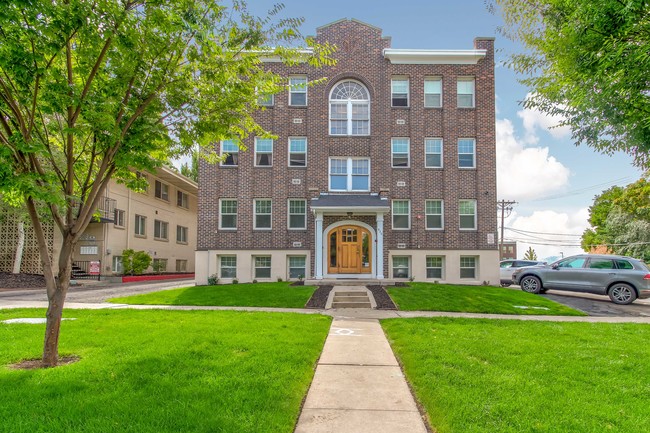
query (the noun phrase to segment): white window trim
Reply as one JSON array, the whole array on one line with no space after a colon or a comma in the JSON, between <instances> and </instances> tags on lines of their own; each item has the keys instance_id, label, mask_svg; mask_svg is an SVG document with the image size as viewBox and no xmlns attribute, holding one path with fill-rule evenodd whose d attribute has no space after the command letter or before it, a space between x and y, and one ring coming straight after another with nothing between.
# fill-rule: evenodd
<instances>
[{"instance_id":1,"label":"white window trim","mask_svg":"<svg viewBox=\"0 0 650 433\"><path fill-rule=\"evenodd\" d=\"M220 278L229 279L237 279L238 262L237 257L236 255L219 255L218 258L219 272L219 276ZM223 259L225 258L234 258L235 260L234 266L227 266L227 268L234 268L234 276L230 277L224 277L223 274Z\"/></svg>"},{"instance_id":2,"label":"white window trim","mask_svg":"<svg viewBox=\"0 0 650 433\"><path fill-rule=\"evenodd\" d=\"M263 107L270 107L274 106L274 94L262 94L258 93L257 102L258 106ZM263 97L270 97L270 103L261 103Z\"/></svg>"},{"instance_id":3,"label":"white window trim","mask_svg":"<svg viewBox=\"0 0 650 433\"><path fill-rule=\"evenodd\" d=\"M121 209L115 209L114 224L115 228L121 228L121 229L125 228L126 223L125 218L126 218L126 214L125 210ZM118 218L118 214L121 215L121 221L120 223L120 218Z\"/></svg>"},{"instance_id":4,"label":"white window trim","mask_svg":"<svg viewBox=\"0 0 650 433\"><path fill-rule=\"evenodd\" d=\"M425 169L440 169L444 168L444 141L442 138L434 137L426 137L424 141L424 163ZM427 155L432 154L432 155L435 153L428 153L426 147L426 140L440 140L440 166L427 166Z\"/></svg>"},{"instance_id":5,"label":"white window trim","mask_svg":"<svg viewBox=\"0 0 650 433\"><path fill-rule=\"evenodd\" d=\"M219 229L227 231L233 231L237 230L239 220L238 215L238 200L233 198L223 198L219 200ZM224 216L222 205L223 201L235 201L235 206L237 210L234 214L230 213L224 215L235 215L236 222L235 227L223 227L223 214Z\"/></svg>"},{"instance_id":6,"label":"white window trim","mask_svg":"<svg viewBox=\"0 0 650 433\"><path fill-rule=\"evenodd\" d=\"M338 85L344 82L354 82L364 87L370 97L370 93L368 89L364 84L357 80L342 80L332 87L329 97L328 106L328 131L330 136L369 136L371 133L371 103L370 99L365 100L363 99L356 100L350 99L344 99L338 100L332 99L332 94ZM366 103L368 107L368 132L365 134L352 134L352 128L353 123L352 114L352 103ZM347 103L347 134L336 134L332 133L332 102L339 103Z\"/></svg>"},{"instance_id":7,"label":"white window trim","mask_svg":"<svg viewBox=\"0 0 650 433\"><path fill-rule=\"evenodd\" d=\"M272 262L272 256L270 255L253 255L252 258L253 274L253 278L256 279L261 279L268 280L272 278L272 269L273 271ZM257 266L257 258L268 258L269 260L269 264L268 266L260 267ZM256 274L258 269L269 269L269 276L267 277L258 277Z\"/></svg>"},{"instance_id":8,"label":"white window trim","mask_svg":"<svg viewBox=\"0 0 650 433\"><path fill-rule=\"evenodd\" d=\"M391 256L390 265L390 272L391 278L404 278L409 279L412 275L412 257L408 255L398 255L400 254ZM394 259L396 258L407 258L407 276L405 277L395 277L394 274L395 266Z\"/></svg>"},{"instance_id":9,"label":"white window trim","mask_svg":"<svg viewBox=\"0 0 650 433\"><path fill-rule=\"evenodd\" d=\"M168 241L169 239L169 222L161 220L155 219L154 220L154 240L164 241ZM158 223L159 228L159 232L163 232L162 228L165 227L165 233L166 237L158 236L156 236L156 223Z\"/></svg>"},{"instance_id":10,"label":"white window trim","mask_svg":"<svg viewBox=\"0 0 650 433\"><path fill-rule=\"evenodd\" d=\"M176 203L177 207L184 209L189 209L189 194L179 189L177 190L176 199ZM183 200L181 200L181 204L178 203L178 199L179 195L183 197L185 197L185 201L187 205L188 206L183 206L182 204Z\"/></svg>"},{"instance_id":11,"label":"white window trim","mask_svg":"<svg viewBox=\"0 0 650 433\"><path fill-rule=\"evenodd\" d=\"M411 167L410 164L410 138L406 137L395 137L391 138L391 166L392 168L401 169L407 169ZM407 150L406 154L407 158L407 165L405 166L395 166L394 163L394 159L395 153L393 152L393 148L394 140L406 140L407 142Z\"/></svg>"},{"instance_id":12,"label":"white window trim","mask_svg":"<svg viewBox=\"0 0 650 433\"><path fill-rule=\"evenodd\" d=\"M306 75L290 75L289 78L288 106L295 107L304 107L308 106L308 80ZM292 90L291 81L292 78L305 78L305 86L304 91L297 91L293 89ZM295 105L291 103L291 95L294 93L305 93L305 105Z\"/></svg>"},{"instance_id":13,"label":"white window trim","mask_svg":"<svg viewBox=\"0 0 650 433\"><path fill-rule=\"evenodd\" d=\"M157 199L164 201L169 202L170 188L169 184L167 184L157 179L156 178L154 185L154 197ZM160 185L160 196L157 195L158 185ZM166 195L166 197L163 196ZM164 192L165 194L162 193Z\"/></svg>"},{"instance_id":14,"label":"white window trim","mask_svg":"<svg viewBox=\"0 0 650 433\"><path fill-rule=\"evenodd\" d=\"M232 141L236 144L238 148L237 155L237 164L224 164L225 160L220 161L220 167L237 167L239 164L239 147L236 141L237 140L221 140L219 148L220 153L219 154L222 158L224 154L233 154L227 151L225 153L223 149L224 145L224 141Z\"/></svg>"},{"instance_id":15,"label":"white window trim","mask_svg":"<svg viewBox=\"0 0 650 433\"><path fill-rule=\"evenodd\" d=\"M437 280L435 279L443 280L445 279L445 275L446 257L443 255L427 255L425 258L425 278L429 280ZM441 276L437 278L435 277L428 277L428 270L431 269L439 269L437 268L430 268L428 265L427 259L431 257L440 258L441 260L441 264L440 268L441 272Z\"/></svg>"},{"instance_id":16,"label":"white window trim","mask_svg":"<svg viewBox=\"0 0 650 433\"><path fill-rule=\"evenodd\" d=\"M287 276L287 280L292 279L291 274L291 258L301 258L304 260L304 264L303 273L302 272L303 279L307 277L307 257L306 255L294 254L290 254L292 255L287 255L286 260L287 270L286 268Z\"/></svg>"},{"instance_id":17,"label":"white window trim","mask_svg":"<svg viewBox=\"0 0 650 433\"><path fill-rule=\"evenodd\" d=\"M391 226L392 230L402 231L406 231L411 229L411 200L409 199L395 199L391 201ZM401 228L395 227L394 220L395 215L394 210L394 205L396 201L400 201L401 202L405 201L408 202L408 227L406 228ZM403 214L396 214L399 215L405 215Z\"/></svg>"},{"instance_id":18,"label":"white window trim","mask_svg":"<svg viewBox=\"0 0 650 433\"><path fill-rule=\"evenodd\" d=\"M476 140L475 138L467 137L460 137L462 138L458 138L457 145L457 150L458 158L457 165L459 169L464 170L471 170L476 168ZM460 164L460 155L465 155L469 155L469 153L463 153L461 154L459 151L460 141L463 140L469 140L473 141L473 148L472 159L473 157L472 163L473 163L471 167L461 167Z\"/></svg>"},{"instance_id":19,"label":"white window trim","mask_svg":"<svg viewBox=\"0 0 650 433\"><path fill-rule=\"evenodd\" d=\"M275 144L275 140L261 137L255 137L254 142L254 167L273 167L274 157L273 158ZM270 151L271 159L271 163L267 165L258 165L257 162L257 156L258 152L257 147L258 139L267 140L271 140L271 153ZM270 153L268 152L262 152L260 153L266 154Z\"/></svg>"},{"instance_id":20,"label":"white window trim","mask_svg":"<svg viewBox=\"0 0 650 433\"><path fill-rule=\"evenodd\" d=\"M298 198L288 198L287 201L287 230L300 230L304 231L307 227L307 200ZM301 214L291 213L291 201L302 201L305 205L305 213ZM291 216L294 215L304 215L304 226L299 228L290 226Z\"/></svg>"},{"instance_id":21,"label":"white window trim","mask_svg":"<svg viewBox=\"0 0 650 433\"><path fill-rule=\"evenodd\" d=\"M176 243L185 245L189 243L189 227L178 225L177 224L176 239ZM178 235L179 227L181 228L181 232L185 231L185 240L180 240L178 239Z\"/></svg>"},{"instance_id":22,"label":"white window trim","mask_svg":"<svg viewBox=\"0 0 650 433\"><path fill-rule=\"evenodd\" d=\"M472 109L476 107L476 81L475 77L471 76L462 76L457 78L457 84L456 88L457 96L457 108L462 109ZM458 82L473 82L471 95L472 97L472 102L471 106L458 106ZM464 93L463 95L468 95Z\"/></svg>"},{"instance_id":23,"label":"white window trim","mask_svg":"<svg viewBox=\"0 0 650 433\"><path fill-rule=\"evenodd\" d=\"M330 156L328 160L328 190L334 192L367 192L371 191L371 159L366 157L342 157ZM344 190L332 189L331 180L331 163L332 159L343 159L347 160L347 170L346 174L347 178L347 188ZM353 176L352 171L352 160L364 160L368 161L368 189L364 190L352 190L352 180Z\"/></svg>"},{"instance_id":24,"label":"white window trim","mask_svg":"<svg viewBox=\"0 0 650 433\"><path fill-rule=\"evenodd\" d=\"M146 237L147 235L146 225L147 221L147 217L142 215L136 214L134 218L134 236L141 237ZM136 231L138 227L138 222L137 224L138 219L142 219L142 223L143 233L141 234Z\"/></svg>"},{"instance_id":25,"label":"white window trim","mask_svg":"<svg viewBox=\"0 0 650 433\"><path fill-rule=\"evenodd\" d=\"M254 230L264 231L268 231L272 230L273 212L273 204L272 199L268 198L254 198L253 201L253 226ZM267 214L268 213L258 214L261 215L269 215L269 220L270 224L269 227L257 227L257 216L258 216L256 203L258 201L269 201L271 206L271 212Z\"/></svg>"},{"instance_id":26,"label":"white window trim","mask_svg":"<svg viewBox=\"0 0 650 433\"><path fill-rule=\"evenodd\" d=\"M398 108L409 108L411 100L410 95L410 80L408 76L395 75L391 77L390 92L391 103L391 107ZM399 106L393 105L393 94L394 94L392 85L394 81L406 81L407 83L406 95L407 103L405 106Z\"/></svg>"},{"instance_id":27,"label":"white window trim","mask_svg":"<svg viewBox=\"0 0 650 433\"><path fill-rule=\"evenodd\" d=\"M292 136L288 137L287 146L287 166L291 168L306 168L307 166L308 143L307 137L299 136ZM304 151L305 159L305 164L301 166L299 165L291 165L291 154L300 152L291 152L291 139L305 139L305 153Z\"/></svg>"},{"instance_id":28,"label":"white window trim","mask_svg":"<svg viewBox=\"0 0 650 433\"><path fill-rule=\"evenodd\" d=\"M460 255L458 265L459 263L459 278L463 280L478 280L479 278L479 257L477 256L461 256ZM474 266L473 268L465 267L461 267L462 259L464 258L473 258L474 260ZM462 269L473 269L474 271L474 277L462 277Z\"/></svg>"},{"instance_id":29,"label":"white window trim","mask_svg":"<svg viewBox=\"0 0 650 433\"><path fill-rule=\"evenodd\" d=\"M473 199L460 199L459 202L459 208L458 212L459 218L459 230L464 231L476 231L477 229L477 215L478 211L477 206L477 200ZM462 215L466 216L470 214L461 214L460 211L460 202L462 201L470 201L474 203L474 215L473 213L474 220L474 224L473 228L464 228L460 227L460 220Z\"/></svg>"},{"instance_id":30,"label":"white window trim","mask_svg":"<svg viewBox=\"0 0 650 433\"><path fill-rule=\"evenodd\" d=\"M424 211L425 215L425 230L432 231L444 231L445 227L444 210L444 200L442 199L426 199L425 202L425 207ZM427 225L427 216L430 215L438 215L436 214L428 214L427 211L426 201L440 201L441 205L441 211L440 215L441 219L441 227L439 228L429 228Z\"/></svg>"},{"instance_id":31,"label":"white window trim","mask_svg":"<svg viewBox=\"0 0 650 433\"><path fill-rule=\"evenodd\" d=\"M440 83L440 105L436 106L427 106L426 103L426 96L427 94L425 89L425 85L423 84L423 103L425 108L442 108L443 106L443 82L442 77L438 76L430 76L424 78L424 83L428 81L439 81Z\"/></svg>"}]
</instances>

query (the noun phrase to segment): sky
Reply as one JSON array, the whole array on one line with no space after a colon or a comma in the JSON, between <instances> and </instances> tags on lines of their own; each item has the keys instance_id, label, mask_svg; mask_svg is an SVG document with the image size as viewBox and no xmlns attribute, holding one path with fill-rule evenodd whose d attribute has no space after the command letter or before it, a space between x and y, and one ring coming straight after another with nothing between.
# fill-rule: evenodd
<instances>
[{"instance_id":1,"label":"sky","mask_svg":"<svg viewBox=\"0 0 650 433\"><path fill-rule=\"evenodd\" d=\"M402 2L382 0L334 0L322 1L300 0L284 0L283 17L303 17L305 21L301 30L304 35L315 35L316 28L343 18L354 18L383 29L383 35L392 37L392 47L406 49L473 49L473 39L478 36L495 37L496 56L496 108L498 200L516 201L504 225L505 231L504 240L518 241L518 255L520 259L529 246L534 249L539 259L549 260L582 252L579 245L582 232L588 227L588 208L593 202L594 197L613 185L626 185L638 179L643 173L632 165L632 158L624 154L603 155L586 146L575 146L567 128L554 128L560 121L542 113L522 108L521 103L531 91L516 81L520 77L503 65L509 54L522 51L522 47L497 33L502 19L487 10L484 0L409 0ZM249 0L249 8L258 15L263 14L275 1Z\"/></svg>"}]
</instances>

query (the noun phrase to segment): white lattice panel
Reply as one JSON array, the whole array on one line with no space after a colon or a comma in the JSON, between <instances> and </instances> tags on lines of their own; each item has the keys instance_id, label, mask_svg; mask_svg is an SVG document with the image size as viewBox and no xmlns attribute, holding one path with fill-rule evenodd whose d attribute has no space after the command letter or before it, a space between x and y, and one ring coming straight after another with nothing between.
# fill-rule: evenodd
<instances>
[{"instance_id":1,"label":"white lattice panel","mask_svg":"<svg viewBox=\"0 0 650 433\"><path fill-rule=\"evenodd\" d=\"M6 211L0 210L0 272L12 272L16 245L18 240L18 233L17 229L18 221L15 215L9 214ZM32 225L26 222L25 227L25 243L21 269L21 273L42 274L42 269L37 242ZM47 240L50 257L52 257L54 238L54 227L52 223L44 224L45 235Z\"/></svg>"}]
</instances>

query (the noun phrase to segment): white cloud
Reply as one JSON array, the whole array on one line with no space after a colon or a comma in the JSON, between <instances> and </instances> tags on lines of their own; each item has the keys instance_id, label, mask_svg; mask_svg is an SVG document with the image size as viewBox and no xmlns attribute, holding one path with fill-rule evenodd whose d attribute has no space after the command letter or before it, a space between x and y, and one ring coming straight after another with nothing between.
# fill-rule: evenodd
<instances>
[{"instance_id":1,"label":"white cloud","mask_svg":"<svg viewBox=\"0 0 650 433\"><path fill-rule=\"evenodd\" d=\"M551 192L559 190L567 184L570 173L569 169L552 156L550 156L548 147L525 147L515 135L512 122L507 119L499 119L496 123L497 179L498 197L513 200L524 200L547 195Z\"/></svg>"},{"instance_id":2,"label":"white cloud","mask_svg":"<svg viewBox=\"0 0 650 433\"><path fill-rule=\"evenodd\" d=\"M515 212L506 219L505 224L504 240L517 240L518 258L522 258L529 247L534 249L539 260L546 260L554 257L567 256L583 252L579 245L583 231L589 226L587 220L589 215L588 208L582 208L575 212L567 213L558 212L550 210L536 211L531 215L527 216L519 215Z\"/></svg>"},{"instance_id":3,"label":"white cloud","mask_svg":"<svg viewBox=\"0 0 650 433\"><path fill-rule=\"evenodd\" d=\"M567 126L558 126L563 121L563 117L558 115L550 115L542 112L536 109L530 109L526 108L517 112L518 117L522 119L525 132L524 141L527 144L537 144L539 141L538 130L546 130L554 139L568 138L571 134L571 129ZM528 93L526 99L534 98L534 94Z\"/></svg>"}]
</instances>

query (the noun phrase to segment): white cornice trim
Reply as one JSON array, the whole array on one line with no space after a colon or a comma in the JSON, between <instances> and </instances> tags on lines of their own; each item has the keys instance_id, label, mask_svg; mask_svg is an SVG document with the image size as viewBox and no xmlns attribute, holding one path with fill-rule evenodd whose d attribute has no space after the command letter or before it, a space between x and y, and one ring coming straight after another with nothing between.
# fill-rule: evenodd
<instances>
[{"instance_id":1,"label":"white cornice trim","mask_svg":"<svg viewBox=\"0 0 650 433\"><path fill-rule=\"evenodd\" d=\"M482 49L478 50L426 50L404 49L395 49L387 48L383 50L383 56L393 64L476 64L486 56L487 50Z\"/></svg>"},{"instance_id":2,"label":"white cornice trim","mask_svg":"<svg viewBox=\"0 0 650 433\"><path fill-rule=\"evenodd\" d=\"M351 212L356 215L363 214L374 215L378 213L384 214L390 211L390 206L353 206L355 207L347 206L318 206L317 202L312 202L310 206L313 213L334 214L346 214Z\"/></svg>"}]
</instances>

